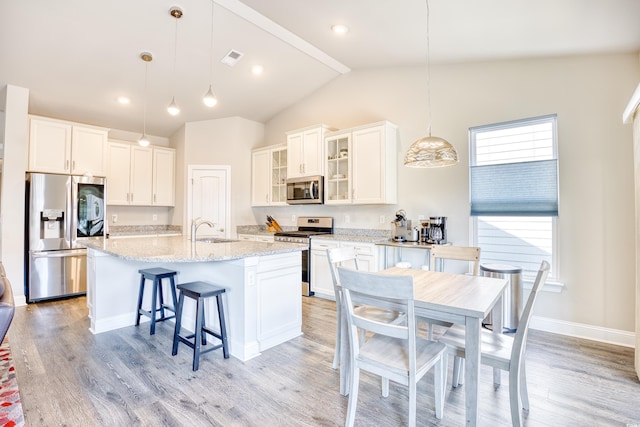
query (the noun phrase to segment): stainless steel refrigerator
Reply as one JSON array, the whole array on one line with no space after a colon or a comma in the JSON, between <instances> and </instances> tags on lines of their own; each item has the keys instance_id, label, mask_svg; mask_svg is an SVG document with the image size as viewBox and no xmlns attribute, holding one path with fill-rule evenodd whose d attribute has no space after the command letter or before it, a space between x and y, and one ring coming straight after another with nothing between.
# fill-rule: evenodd
<instances>
[{"instance_id":1,"label":"stainless steel refrigerator","mask_svg":"<svg viewBox=\"0 0 640 427\"><path fill-rule=\"evenodd\" d=\"M105 232L106 187L104 178L34 173L26 173L26 194L25 267L26 287L25 291L28 302L86 294L86 249L78 245L78 238L89 237L104 238Z\"/></svg>"}]
</instances>

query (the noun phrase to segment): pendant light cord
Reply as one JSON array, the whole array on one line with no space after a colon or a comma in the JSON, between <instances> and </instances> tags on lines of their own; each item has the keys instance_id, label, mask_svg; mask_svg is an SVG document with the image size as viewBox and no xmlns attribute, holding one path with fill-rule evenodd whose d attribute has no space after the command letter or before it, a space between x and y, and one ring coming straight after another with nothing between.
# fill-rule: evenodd
<instances>
[{"instance_id":1,"label":"pendant light cord","mask_svg":"<svg viewBox=\"0 0 640 427\"><path fill-rule=\"evenodd\" d=\"M147 95L147 91L148 69L148 62L145 62L145 80L144 84L143 101L143 135L146 139L146 115Z\"/></svg>"},{"instance_id":2,"label":"pendant light cord","mask_svg":"<svg viewBox=\"0 0 640 427\"><path fill-rule=\"evenodd\" d=\"M430 1L426 0L426 51L427 73L427 89L428 111L427 109L428 127L427 132L430 138L431 134L431 102L430 79L430 39L429 34L430 30L429 25L429 2Z\"/></svg>"},{"instance_id":3,"label":"pendant light cord","mask_svg":"<svg viewBox=\"0 0 640 427\"><path fill-rule=\"evenodd\" d=\"M214 30L214 5L215 1L211 0L211 24L210 45L210 65L209 63L210 69L210 85L212 84L213 52Z\"/></svg>"},{"instance_id":4,"label":"pendant light cord","mask_svg":"<svg viewBox=\"0 0 640 427\"><path fill-rule=\"evenodd\" d=\"M175 17L175 22L174 43L174 48L173 69L173 89L175 95L176 85L176 62L177 52L178 30L178 23L179 17Z\"/></svg>"}]
</instances>

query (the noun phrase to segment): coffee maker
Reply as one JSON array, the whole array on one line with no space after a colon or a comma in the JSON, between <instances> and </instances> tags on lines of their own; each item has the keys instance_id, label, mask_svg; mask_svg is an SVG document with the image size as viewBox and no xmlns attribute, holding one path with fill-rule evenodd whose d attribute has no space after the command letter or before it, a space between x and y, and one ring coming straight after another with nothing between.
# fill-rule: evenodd
<instances>
[{"instance_id":1,"label":"coffee maker","mask_svg":"<svg viewBox=\"0 0 640 427\"><path fill-rule=\"evenodd\" d=\"M428 221L422 221L421 239L423 242L431 244L446 244L447 242L446 217L430 217Z\"/></svg>"},{"instance_id":2,"label":"coffee maker","mask_svg":"<svg viewBox=\"0 0 640 427\"><path fill-rule=\"evenodd\" d=\"M391 223L394 225L393 236L393 241L400 242L411 241L411 233L412 229L411 224L411 220L406 220L406 212L402 209L396 212L396 219Z\"/></svg>"}]
</instances>

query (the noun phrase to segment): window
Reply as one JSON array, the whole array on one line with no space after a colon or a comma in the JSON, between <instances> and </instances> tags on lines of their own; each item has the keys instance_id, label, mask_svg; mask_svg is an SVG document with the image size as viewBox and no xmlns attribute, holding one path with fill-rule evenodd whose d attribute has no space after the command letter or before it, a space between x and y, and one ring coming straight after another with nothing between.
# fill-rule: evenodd
<instances>
[{"instance_id":1,"label":"window","mask_svg":"<svg viewBox=\"0 0 640 427\"><path fill-rule=\"evenodd\" d=\"M470 199L472 223L472 243L482 248L482 263L512 264L522 267L524 277L533 279L542 260L546 260L552 265L551 276L557 278L556 237L556 218L558 214L558 184L556 115L544 116L470 128Z\"/></svg>"}]
</instances>

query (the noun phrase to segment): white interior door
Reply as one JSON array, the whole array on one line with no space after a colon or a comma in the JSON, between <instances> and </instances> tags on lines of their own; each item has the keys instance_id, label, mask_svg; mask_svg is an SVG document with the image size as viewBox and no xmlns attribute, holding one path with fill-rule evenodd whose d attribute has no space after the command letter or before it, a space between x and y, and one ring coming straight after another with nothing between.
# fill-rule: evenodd
<instances>
[{"instance_id":1,"label":"white interior door","mask_svg":"<svg viewBox=\"0 0 640 427\"><path fill-rule=\"evenodd\" d=\"M212 221L216 227L212 228L204 224L198 229L198 236L230 237L230 166L199 166L189 165L188 172L189 185L187 226L190 234L192 220L196 218Z\"/></svg>"}]
</instances>

